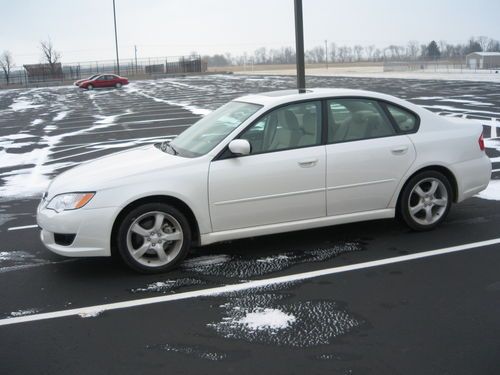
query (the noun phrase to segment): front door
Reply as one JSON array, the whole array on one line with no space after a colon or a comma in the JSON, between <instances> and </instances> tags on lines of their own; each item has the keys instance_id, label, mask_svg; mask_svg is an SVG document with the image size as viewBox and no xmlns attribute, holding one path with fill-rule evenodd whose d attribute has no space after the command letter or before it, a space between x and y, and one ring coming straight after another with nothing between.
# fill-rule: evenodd
<instances>
[{"instance_id":1,"label":"front door","mask_svg":"<svg viewBox=\"0 0 500 375\"><path fill-rule=\"evenodd\" d=\"M251 147L250 155L235 157L226 152L224 157L211 163L209 173L209 201L213 232L295 221L322 217L326 216L325 197L325 183L326 157L325 146L321 144L321 103L317 101L285 106L268 113L244 131L238 138L249 140Z\"/></svg>"}]
</instances>

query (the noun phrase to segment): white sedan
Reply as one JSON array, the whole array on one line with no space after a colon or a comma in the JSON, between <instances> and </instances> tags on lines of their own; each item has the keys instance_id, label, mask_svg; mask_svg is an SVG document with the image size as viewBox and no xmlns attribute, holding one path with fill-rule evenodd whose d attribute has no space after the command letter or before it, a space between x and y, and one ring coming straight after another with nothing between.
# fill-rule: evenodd
<instances>
[{"instance_id":1,"label":"white sedan","mask_svg":"<svg viewBox=\"0 0 500 375\"><path fill-rule=\"evenodd\" d=\"M67 256L108 256L117 252L131 268L144 273L161 272L172 268L182 260L192 246L201 246L221 241L369 220L399 217L413 230L431 230L444 220L452 204L473 196L487 187L491 173L491 164L484 151L482 127L478 124L438 116L423 108L391 96L373 92L339 89L312 89L300 94L295 90L271 92L242 97L230 102L203 118L172 141L133 149L85 163L62 174L53 180L40 204L37 217L43 243L53 252Z\"/></svg>"}]
</instances>

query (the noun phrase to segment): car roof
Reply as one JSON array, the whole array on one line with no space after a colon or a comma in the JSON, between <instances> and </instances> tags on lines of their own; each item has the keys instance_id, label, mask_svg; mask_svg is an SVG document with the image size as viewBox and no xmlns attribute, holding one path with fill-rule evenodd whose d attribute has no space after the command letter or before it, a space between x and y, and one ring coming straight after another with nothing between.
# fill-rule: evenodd
<instances>
[{"instance_id":1,"label":"car roof","mask_svg":"<svg viewBox=\"0 0 500 375\"><path fill-rule=\"evenodd\" d=\"M298 89L274 91L252 94L235 99L236 101L240 101L258 104L268 107L283 104L290 102L328 98L335 97L365 97L377 99L387 100L398 104L402 104L406 106L410 106L410 103L392 96L381 93L371 91L339 88L311 88L300 94Z\"/></svg>"}]
</instances>

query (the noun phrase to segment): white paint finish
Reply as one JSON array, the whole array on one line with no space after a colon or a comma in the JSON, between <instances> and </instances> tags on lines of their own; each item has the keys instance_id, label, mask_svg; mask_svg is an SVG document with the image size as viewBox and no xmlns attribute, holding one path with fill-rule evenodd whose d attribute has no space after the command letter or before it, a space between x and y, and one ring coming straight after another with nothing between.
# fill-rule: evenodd
<instances>
[{"instance_id":1,"label":"white paint finish","mask_svg":"<svg viewBox=\"0 0 500 375\"><path fill-rule=\"evenodd\" d=\"M264 105L261 109L235 129L206 155L195 158L185 158L166 154L150 146L123 152L88 163L84 163L56 178L49 189L49 196L70 191L97 191L96 197L84 209L71 212L77 223L82 211L100 208L114 208L114 212L105 218L110 221L106 228L110 228L121 209L135 200L154 195L172 196L186 203L193 212L200 230L202 245L213 242L358 221L393 217L396 204L402 186L413 173L425 167L439 165L447 168L456 176L458 183L458 202L486 188L490 178L491 164L484 152L480 151L478 141L482 128L479 123L460 119L442 118L414 104L383 94L357 90L331 89L314 89L307 93L276 96L254 95L238 99ZM302 100L314 100L337 96L360 96L391 101L415 111L421 118L420 129L416 134L334 144L212 161L239 133L261 115L279 105ZM73 132L68 135L92 134L92 131L106 132L101 129L110 125L115 118L87 129ZM97 246L85 243L83 239L78 242L83 250L101 249L101 255L109 255L109 246ZM109 242L110 232L88 233L87 238L101 237L101 244ZM51 148L56 146L64 136L49 137ZM316 161L308 169L298 163L310 160ZM78 254L78 248L69 248L68 255ZM37 166L38 175L44 175L42 168ZM92 212L86 212L85 217L90 221ZM407 152L392 153L403 147ZM42 218L48 227L50 221ZM50 227L56 231L58 225ZM328 194L328 211L326 200Z\"/></svg>"},{"instance_id":2,"label":"white paint finish","mask_svg":"<svg viewBox=\"0 0 500 375\"><path fill-rule=\"evenodd\" d=\"M36 224L32 225L28 225L24 226L12 227L8 228L8 231L12 231L28 229L38 228L38 225Z\"/></svg>"},{"instance_id":3,"label":"white paint finish","mask_svg":"<svg viewBox=\"0 0 500 375\"><path fill-rule=\"evenodd\" d=\"M31 322L79 315L87 316L108 311L182 300L203 297L215 296L228 293L239 292L259 288L311 279L319 277L387 265L415 260L490 246L500 244L500 238L476 242L444 248L412 254L343 266L289 275L234 284L188 292L119 302L51 312L11 318L1 319L0 326Z\"/></svg>"},{"instance_id":4,"label":"white paint finish","mask_svg":"<svg viewBox=\"0 0 500 375\"><path fill-rule=\"evenodd\" d=\"M212 227L215 232L247 227L316 218L325 216L325 145L307 148L259 154L214 161L210 164L209 192L210 214L212 221ZM316 164L309 168L304 168L299 165L301 161L311 159L317 160Z\"/></svg>"},{"instance_id":5,"label":"white paint finish","mask_svg":"<svg viewBox=\"0 0 500 375\"><path fill-rule=\"evenodd\" d=\"M327 212L329 216L387 208L401 180L411 166L416 157L415 147L406 135L339 143L327 145ZM405 148L407 152L394 154L392 150L398 148Z\"/></svg>"},{"instance_id":6,"label":"white paint finish","mask_svg":"<svg viewBox=\"0 0 500 375\"><path fill-rule=\"evenodd\" d=\"M217 231L201 235L201 244L206 245L222 241L274 234L322 227L364 221L393 218L395 213L394 209L385 209L381 210L368 211L334 216L325 216L311 219L285 222L273 224L243 228L217 232Z\"/></svg>"}]
</instances>

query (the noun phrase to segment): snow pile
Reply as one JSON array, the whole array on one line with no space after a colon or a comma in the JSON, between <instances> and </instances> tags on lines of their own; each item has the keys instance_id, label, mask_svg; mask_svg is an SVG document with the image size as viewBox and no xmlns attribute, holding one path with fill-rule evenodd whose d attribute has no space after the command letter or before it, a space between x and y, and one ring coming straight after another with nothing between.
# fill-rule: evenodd
<instances>
[{"instance_id":1,"label":"snow pile","mask_svg":"<svg viewBox=\"0 0 500 375\"><path fill-rule=\"evenodd\" d=\"M233 324L243 325L250 330L264 330L268 329L273 330L281 330L287 328L296 321L296 317L285 313L279 309L265 308L263 309L257 309L252 312L248 312L244 317L237 321L230 323Z\"/></svg>"},{"instance_id":2,"label":"snow pile","mask_svg":"<svg viewBox=\"0 0 500 375\"><path fill-rule=\"evenodd\" d=\"M298 347L309 347L328 344L335 338L347 334L356 328L364 326L365 322L347 310L346 305L340 302L319 300L299 301L291 301L292 295L286 293L279 293L257 292L253 290L246 293L230 296L228 302L219 306L225 313L219 322L210 323L206 325L225 338L283 346Z\"/></svg>"}]
</instances>

